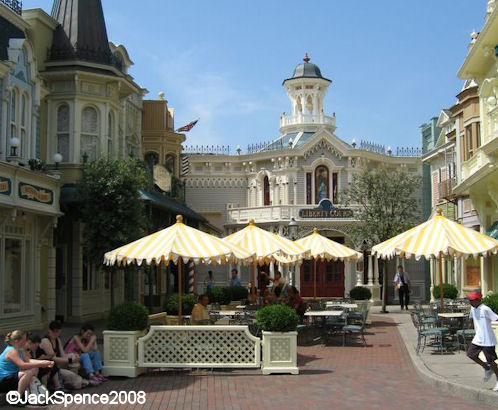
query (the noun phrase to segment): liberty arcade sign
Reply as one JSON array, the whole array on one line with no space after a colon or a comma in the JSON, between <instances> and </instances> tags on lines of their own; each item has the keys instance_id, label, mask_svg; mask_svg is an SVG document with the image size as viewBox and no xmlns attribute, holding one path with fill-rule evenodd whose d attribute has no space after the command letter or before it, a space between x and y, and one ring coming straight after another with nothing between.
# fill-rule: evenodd
<instances>
[{"instance_id":1,"label":"liberty arcade sign","mask_svg":"<svg viewBox=\"0 0 498 410\"><path fill-rule=\"evenodd\" d=\"M308 208L299 210L299 217L302 219L334 219L353 218L353 212L351 209L339 208L334 207L332 203L329 199L322 199L319 204L318 207L310 209Z\"/></svg>"}]
</instances>

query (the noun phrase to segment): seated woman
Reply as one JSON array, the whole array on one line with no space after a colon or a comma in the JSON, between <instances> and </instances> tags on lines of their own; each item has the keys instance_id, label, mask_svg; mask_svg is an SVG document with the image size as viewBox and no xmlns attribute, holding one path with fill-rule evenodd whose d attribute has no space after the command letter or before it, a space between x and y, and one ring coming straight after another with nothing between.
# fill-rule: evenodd
<instances>
[{"instance_id":1,"label":"seated woman","mask_svg":"<svg viewBox=\"0 0 498 410\"><path fill-rule=\"evenodd\" d=\"M300 295L299 292L295 286L289 286L289 291L288 296L286 299L286 304L294 309L298 315L302 318L303 318L306 311L307 305Z\"/></svg>"},{"instance_id":2,"label":"seated woman","mask_svg":"<svg viewBox=\"0 0 498 410\"><path fill-rule=\"evenodd\" d=\"M209 311L208 313L207 307L209 300L208 295L203 294L198 297L198 303L194 305L191 314L191 321L192 325L208 325L210 322Z\"/></svg>"},{"instance_id":3,"label":"seated woman","mask_svg":"<svg viewBox=\"0 0 498 410\"><path fill-rule=\"evenodd\" d=\"M23 350L27 342L26 333L21 330L15 330L8 333L5 340L7 346L0 355L0 392L6 393L13 390L17 390L19 394L23 395L30 383L33 377L37 376L39 368L49 368L54 365L54 361L29 359L23 360Z\"/></svg>"},{"instance_id":4,"label":"seated woman","mask_svg":"<svg viewBox=\"0 0 498 410\"><path fill-rule=\"evenodd\" d=\"M59 368L54 361L54 365L50 368L43 368L39 369L38 373L38 377L42 384L48 388L50 386L52 390L58 390L62 389L59 379ZM50 358L40 346L41 340L40 336L36 334L28 334L28 342L26 345L25 351L24 358L28 360L32 358L42 360L46 360Z\"/></svg>"},{"instance_id":5,"label":"seated woman","mask_svg":"<svg viewBox=\"0 0 498 410\"><path fill-rule=\"evenodd\" d=\"M89 324L85 324L81 328L78 334L73 336L66 345L66 353L69 354L74 353L79 354L81 364L90 379L97 382L104 382L108 380L102 375L103 367L101 357L98 348L93 326Z\"/></svg>"},{"instance_id":6,"label":"seated woman","mask_svg":"<svg viewBox=\"0 0 498 410\"><path fill-rule=\"evenodd\" d=\"M62 324L58 321L50 322L48 331L46 336L41 339L40 348L43 351L44 357L54 361L58 365L60 381L64 388L76 389L80 389L89 385L97 385L101 382L91 380L90 382L67 368L67 366L76 370L79 368L80 356L76 353L66 354L64 351L62 342L60 338Z\"/></svg>"}]
</instances>

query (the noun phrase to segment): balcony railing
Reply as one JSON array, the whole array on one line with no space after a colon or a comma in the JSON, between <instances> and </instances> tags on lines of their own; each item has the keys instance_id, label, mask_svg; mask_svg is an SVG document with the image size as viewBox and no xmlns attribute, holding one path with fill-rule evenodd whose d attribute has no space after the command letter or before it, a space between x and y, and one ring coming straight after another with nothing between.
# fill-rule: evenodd
<instances>
[{"instance_id":1,"label":"balcony railing","mask_svg":"<svg viewBox=\"0 0 498 410\"><path fill-rule=\"evenodd\" d=\"M452 192L455 185L455 178L450 178L439 183L438 186L439 198L447 200L451 199L453 196Z\"/></svg>"},{"instance_id":2,"label":"balcony railing","mask_svg":"<svg viewBox=\"0 0 498 410\"><path fill-rule=\"evenodd\" d=\"M327 116L323 114L318 115L298 115L282 116L280 119L280 127L296 125L308 124L325 125L335 126L336 122L336 116Z\"/></svg>"},{"instance_id":3,"label":"balcony railing","mask_svg":"<svg viewBox=\"0 0 498 410\"><path fill-rule=\"evenodd\" d=\"M16 0L0 0L0 3L5 5L5 6L9 8L16 13L20 15L22 14L22 1Z\"/></svg>"}]
</instances>

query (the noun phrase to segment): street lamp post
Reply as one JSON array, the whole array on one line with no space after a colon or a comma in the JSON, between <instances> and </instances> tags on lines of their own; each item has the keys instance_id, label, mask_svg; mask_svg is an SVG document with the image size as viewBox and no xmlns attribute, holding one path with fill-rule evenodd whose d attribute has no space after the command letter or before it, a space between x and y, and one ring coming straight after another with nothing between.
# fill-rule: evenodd
<instances>
[{"instance_id":1,"label":"street lamp post","mask_svg":"<svg viewBox=\"0 0 498 410\"><path fill-rule=\"evenodd\" d=\"M289 231L289 235L290 239L294 241L295 240L297 239L297 231L298 225L294 217L291 217L291 219L288 225ZM291 285L295 285L295 267L290 268L292 267L289 266L289 271L293 273L289 275L291 280Z\"/></svg>"}]
</instances>

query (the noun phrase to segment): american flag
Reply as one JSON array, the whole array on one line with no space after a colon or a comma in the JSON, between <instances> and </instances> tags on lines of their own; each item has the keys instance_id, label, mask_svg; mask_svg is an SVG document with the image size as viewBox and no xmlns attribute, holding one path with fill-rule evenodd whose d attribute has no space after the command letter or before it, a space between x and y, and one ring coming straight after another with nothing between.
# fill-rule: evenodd
<instances>
[{"instance_id":1,"label":"american flag","mask_svg":"<svg viewBox=\"0 0 498 410\"><path fill-rule=\"evenodd\" d=\"M187 132L189 131L195 126L199 119L197 119L185 125L184 126L177 129L176 132Z\"/></svg>"}]
</instances>

